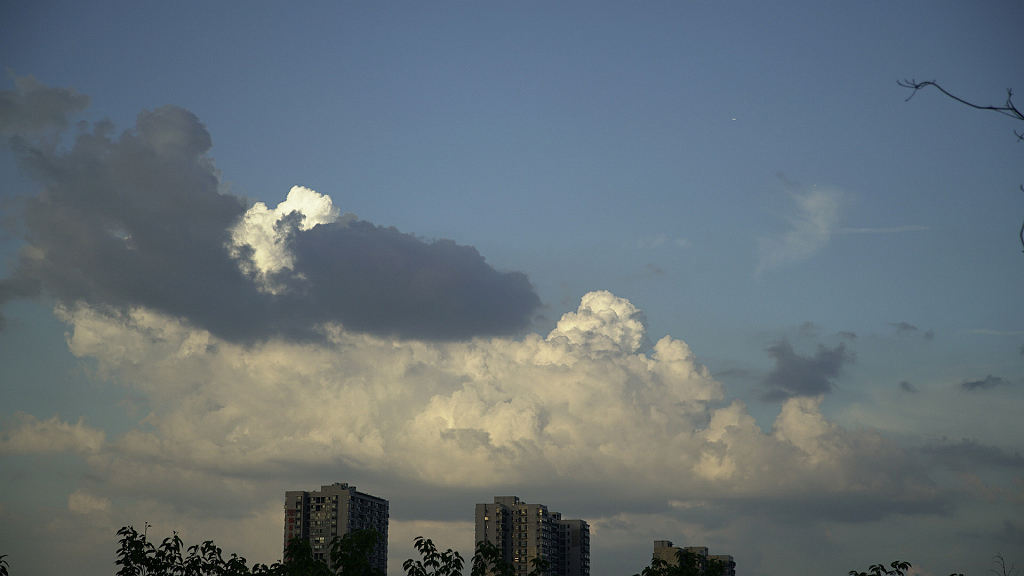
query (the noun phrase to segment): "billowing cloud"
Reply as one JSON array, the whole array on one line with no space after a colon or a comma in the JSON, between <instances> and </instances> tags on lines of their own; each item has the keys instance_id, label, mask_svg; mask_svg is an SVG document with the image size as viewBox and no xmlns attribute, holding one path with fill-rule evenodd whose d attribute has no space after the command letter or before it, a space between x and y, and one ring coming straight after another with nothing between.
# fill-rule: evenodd
<instances>
[{"instance_id":1,"label":"billowing cloud","mask_svg":"<svg viewBox=\"0 0 1024 576\"><path fill-rule=\"evenodd\" d=\"M554 329L547 337L548 341L563 339L573 345L585 347L588 352L606 352L632 354L643 351L651 346L646 334L646 318L642 312L625 299L619 298L606 291L596 291L584 295L577 311L565 313Z\"/></svg>"},{"instance_id":2,"label":"billowing cloud","mask_svg":"<svg viewBox=\"0 0 1024 576\"><path fill-rule=\"evenodd\" d=\"M813 188L805 193L790 193L796 205L795 211L789 218L789 230L780 235L760 238L759 243L759 263L757 269L758 274L767 270L801 261L810 258L827 245L835 231L838 221L842 195L838 190L830 188Z\"/></svg>"},{"instance_id":3,"label":"billowing cloud","mask_svg":"<svg viewBox=\"0 0 1024 576\"><path fill-rule=\"evenodd\" d=\"M299 215L298 230L308 230L317 225L334 223L339 219L340 210L334 206L331 198L304 187L294 186L284 201L271 211L263 202L256 202L245 214L242 220L231 229L232 255L237 258L243 271L255 277L258 288L262 291L277 294L287 289L274 281L274 277L284 272L295 270L294 258L288 246L290 228L284 221L293 214ZM346 222L356 219L354 215L346 213ZM248 258L243 256L248 250Z\"/></svg>"},{"instance_id":4,"label":"billowing cloud","mask_svg":"<svg viewBox=\"0 0 1024 576\"><path fill-rule=\"evenodd\" d=\"M606 506L609 490L620 502L636 498L791 498L797 495L854 493L883 502L932 502L936 493L892 444L869 432L849 432L823 418L819 398L791 398L768 434L762 431L740 401L725 402L723 390L684 342L665 336L643 353L648 344L642 313L626 300L605 292L585 294L577 311L566 313L547 337L494 338L455 342L401 341L327 327L327 340L313 345L277 339L248 346L233 344L164 315L136 308L125 317L82 306L60 312L72 328L68 342L74 355L95 358L99 372L126 382L151 406L145 425L108 443L102 454L88 458L93 473L111 493L127 493L211 508L228 507L248 491L236 479L289 477L296 470L331 470L383 482L401 482L442 489L467 489L509 485L562 490Z\"/></svg>"},{"instance_id":5,"label":"billowing cloud","mask_svg":"<svg viewBox=\"0 0 1024 576\"><path fill-rule=\"evenodd\" d=\"M213 142L204 125L189 111L169 105L140 113L134 129L117 134L109 121L81 130L68 150L30 140L17 131L67 124L62 119L88 102L69 91L54 91L29 80L20 80L16 90L1 93L11 116L4 126L23 170L41 184L43 191L23 203L27 246L21 251L12 276L0 281L0 305L13 298L46 294L69 306L80 303L125 314L139 307L184 320L226 341L252 342L278 336L294 339L323 340L322 323L341 323L349 330L407 338L448 339L515 333L526 327L540 302L527 277L520 272L498 272L475 249L449 240L429 241L340 214L329 197L297 186L276 209L221 192L218 171L207 154Z\"/></svg>"},{"instance_id":6,"label":"billowing cloud","mask_svg":"<svg viewBox=\"0 0 1024 576\"><path fill-rule=\"evenodd\" d=\"M831 349L819 344L816 353L812 356L803 356L796 352L788 340L784 339L765 349L775 361L775 365L762 383L768 388L764 395L765 400L775 401L802 396L817 396L831 392L834 385L833 379L838 376L842 367L855 359L855 354L847 350L844 342Z\"/></svg>"},{"instance_id":7,"label":"billowing cloud","mask_svg":"<svg viewBox=\"0 0 1024 576\"><path fill-rule=\"evenodd\" d=\"M467 338L476 335L510 334L524 329L540 302L526 275L519 272L499 272L490 266L474 247L459 245L449 239L425 242L411 235L363 221L339 222L314 227L307 232L297 232L292 244L298 271L309 280L296 293L285 296L285 302L303 302L308 322L326 319L341 322L347 329L412 338L439 339Z\"/></svg>"},{"instance_id":8,"label":"billowing cloud","mask_svg":"<svg viewBox=\"0 0 1024 576\"><path fill-rule=\"evenodd\" d=\"M71 117L88 107L90 100L88 96L78 93L73 89L65 89L46 86L31 76L14 77L15 91L0 91L0 135L16 137L19 143L22 138L38 138L50 135L69 126Z\"/></svg>"}]
</instances>

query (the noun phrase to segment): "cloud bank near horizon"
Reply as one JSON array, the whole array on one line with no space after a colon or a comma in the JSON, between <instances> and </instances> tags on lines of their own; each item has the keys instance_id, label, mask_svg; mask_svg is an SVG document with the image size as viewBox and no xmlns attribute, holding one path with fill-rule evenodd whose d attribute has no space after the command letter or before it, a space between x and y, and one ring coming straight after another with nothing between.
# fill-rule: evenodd
<instances>
[{"instance_id":1,"label":"cloud bank near horizon","mask_svg":"<svg viewBox=\"0 0 1024 576\"><path fill-rule=\"evenodd\" d=\"M602 291L585 294L577 311L565 313L549 335L450 342L402 341L329 328L325 343L305 344L278 339L248 346L231 343L160 313L139 308L122 315L84 306L60 309L60 317L70 326L69 347L76 356L95 359L99 375L123 382L147 407L146 425L107 441L88 426L25 417L6 433L0 452L71 450L82 455L105 490L98 498L143 490L150 498L173 499L188 484L194 506L227 497L221 478L249 477L254 480L288 476L288 469L330 466L447 489L467 489L496 485L557 486L604 499L603 489L614 489L623 502L656 494L661 498L684 501L693 498L786 500L816 494L832 503L812 514L859 517L941 507L938 491L896 445L869 431L847 431L822 417L819 396L787 399L770 432L762 432L741 401L725 401L723 389L684 342L667 336L655 342L649 355L642 353L647 339L642 313L626 300Z\"/></svg>"},{"instance_id":2,"label":"cloud bank near horizon","mask_svg":"<svg viewBox=\"0 0 1024 576\"><path fill-rule=\"evenodd\" d=\"M59 135L89 100L70 89L49 88L27 76L0 96L4 112L3 133L22 170L42 186L42 192L24 201L25 246L10 277L0 280L0 305L15 298L48 295L68 306L83 304L127 313L138 306L187 321L229 341L250 343L276 336L297 340L321 340L323 322L342 323L347 329L384 336L441 340L519 333L528 325L541 301L524 273L495 271L474 248L446 240L428 241L339 212L329 197L298 186L274 210L221 191L218 171L208 154L213 140L196 115L171 105L140 113L134 128L117 134L109 120L81 126L69 149L58 148Z\"/></svg>"}]
</instances>

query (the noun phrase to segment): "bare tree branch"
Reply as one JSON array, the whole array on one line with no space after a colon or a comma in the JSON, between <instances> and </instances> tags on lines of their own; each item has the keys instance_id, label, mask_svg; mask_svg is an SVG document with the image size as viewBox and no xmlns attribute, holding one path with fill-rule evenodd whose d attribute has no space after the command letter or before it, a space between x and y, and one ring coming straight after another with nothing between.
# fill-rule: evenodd
<instances>
[{"instance_id":1,"label":"bare tree branch","mask_svg":"<svg viewBox=\"0 0 1024 576\"><path fill-rule=\"evenodd\" d=\"M998 554L993 557L992 564L996 567L989 570L993 574L996 576L1014 576L1020 573L1016 566L1016 565L1012 563L1008 566L1004 558L1001 554Z\"/></svg>"},{"instance_id":2,"label":"bare tree branch","mask_svg":"<svg viewBox=\"0 0 1024 576\"><path fill-rule=\"evenodd\" d=\"M981 110L991 110L1017 120L1024 121L1024 115L1016 107L1012 101L1013 94L1012 89L1007 88L1007 98L1004 106L981 106L965 100L947 91L934 81L926 81L920 82L913 79L909 80L896 80L899 86L914 90L906 100L909 101L920 90L928 86L933 86L945 95L961 103L973 108ZM1014 129L1014 133L1017 137L1019 141L1024 141L1024 131L1020 132ZM1022 247L1024 247L1024 223L1023 223L1019 234ZM1024 184L1020 188L1024 193Z\"/></svg>"},{"instance_id":3,"label":"bare tree branch","mask_svg":"<svg viewBox=\"0 0 1024 576\"><path fill-rule=\"evenodd\" d=\"M973 108L981 110L991 110L1018 120L1024 121L1024 115L1016 107L1012 101L1012 89L1007 89L1007 99L1004 106L981 106L965 100L954 95L944 89L934 81L930 81L918 82L912 79L910 80L897 80L898 85L902 87L909 88L913 90L911 94L905 101L909 101L918 91L928 86L933 86L947 96L961 103ZM1020 140L1024 140L1024 133L1014 132Z\"/></svg>"}]
</instances>

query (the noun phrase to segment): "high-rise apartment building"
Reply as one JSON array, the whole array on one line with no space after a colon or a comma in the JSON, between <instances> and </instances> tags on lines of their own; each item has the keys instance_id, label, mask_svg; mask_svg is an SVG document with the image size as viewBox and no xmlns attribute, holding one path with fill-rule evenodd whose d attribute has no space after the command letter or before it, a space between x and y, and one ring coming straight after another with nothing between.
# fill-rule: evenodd
<instances>
[{"instance_id":1,"label":"high-rise apartment building","mask_svg":"<svg viewBox=\"0 0 1024 576\"><path fill-rule=\"evenodd\" d=\"M475 515L476 542L489 541L502 549L505 560L513 564L518 576L524 576L530 572L532 559L539 558L548 561L551 574L555 576L590 576L590 544L589 525L583 520L563 520L559 512L550 512L545 505L524 503L516 496L494 497L494 504L477 504Z\"/></svg>"},{"instance_id":2,"label":"high-rise apartment building","mask_svg":"<svg viewBox=\"0 0 1024 576\"><path fill-rule=\"evenodd\" d=\"M389 505L387 500L359 492L347 483L336 483L320 487L320 491L287 491L285 498L285 516L284 537L285 547L291 538L302 538L310 543L315 558L329 561L329 546L332 539L359 529L374 529L381 535L370 557L373 567L387 573L387 554Z\"/></svg>"},{"instance_id":3,"label":"high-rise apartment building","mask_svg":"<svg viewBox=\"0 0 1024 576\"><path fill-rule=\"evenodd\" d=\"M709 555L708 547L688 547L682 548L673 546L673 542L666 540L659 540L654 542L653 558L663 560L669 564L674 565L678 564L677 552L681 550L696 554L708 560L716 560L723 563L725 567L724 576L736 576L736 565L734 559L731 555Z\"/></svg>"}]
</instances>

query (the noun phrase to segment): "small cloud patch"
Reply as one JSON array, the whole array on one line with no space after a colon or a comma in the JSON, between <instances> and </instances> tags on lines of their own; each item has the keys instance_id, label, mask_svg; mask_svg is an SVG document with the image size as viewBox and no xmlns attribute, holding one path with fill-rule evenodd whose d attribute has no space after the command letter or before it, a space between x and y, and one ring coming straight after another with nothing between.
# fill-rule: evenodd
<instances>
[{"instance_id":1,"label":"small cloud patch","mask_svg":"<svg viewBox=\"0 0 1024 576\"><path fill-rule=\"evenodd\" d=\"M969 390L980 390L993 388L1000 385L1009 384L1009 382L1001 377L990 374L984 378L979 380L969 381L966 380L959 385L964 389Z\"/></svg>"}]
</instances>

